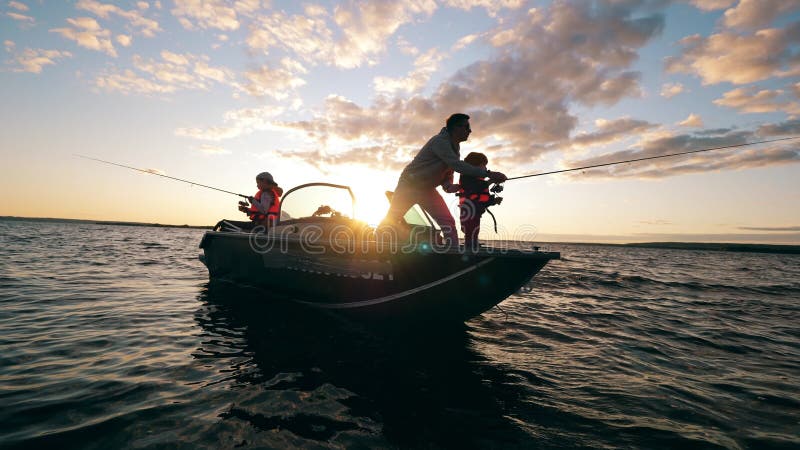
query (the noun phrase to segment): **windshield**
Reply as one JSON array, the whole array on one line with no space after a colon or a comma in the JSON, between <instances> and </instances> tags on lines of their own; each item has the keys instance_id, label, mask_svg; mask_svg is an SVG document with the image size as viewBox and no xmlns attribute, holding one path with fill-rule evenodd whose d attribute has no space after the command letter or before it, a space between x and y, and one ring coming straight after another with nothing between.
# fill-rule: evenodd
<instances>
[{"instance_id":1,"label":"windshield","mask_svg":"<svg viewBox=\"0 0 800 450\"><path fill-rule=\"evenodd\" d=\"M310 217L315 215L327 217L338 215L353 218L354 200L350 187L330 184L316 183L307 185L302 185L288 191L283 197L281 204L281 220L285 220L295 218Z\"/></svg>"},{"instance_id":2,"label":"windshield","mask_svg":"<svg viewBox=\"0 0 800 450\"><path fill-rule=\"evenodd\" d=\"M428 215L422 209L419 205L416 204L408 210L404 216L404 219L408 224L435 228L430 220L428 220Z\"/></svg>"}]
</instances>

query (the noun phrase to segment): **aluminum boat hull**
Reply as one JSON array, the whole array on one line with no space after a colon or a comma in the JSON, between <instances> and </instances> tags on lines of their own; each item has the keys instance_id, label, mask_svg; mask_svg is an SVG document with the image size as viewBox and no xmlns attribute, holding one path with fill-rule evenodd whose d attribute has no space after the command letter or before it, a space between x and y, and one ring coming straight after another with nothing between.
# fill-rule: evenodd
<instances>
[{"instance_id":1,"label":"aluminum boat hull","mask_svg":"<svg viewBox=\"0 0 800 450\"><path fill-rule=\"evenodd\" d=\"M261 288L265 291L264 301L289 300L351 316L366 319L454 321L466 321L493 307L520 289L551 260L559 258L559 253L491 248L484 248L476 252L453 250L442 252L433 251L428 243L402 248L379 247L373 242L354 247L331 245L314 245L289 237L273 237L268 246L258 240L258 235L242 232L213 231L205 234L200 246L204 253L201 258L208 268L211 279Z\"/></svg>"}]
</instances>

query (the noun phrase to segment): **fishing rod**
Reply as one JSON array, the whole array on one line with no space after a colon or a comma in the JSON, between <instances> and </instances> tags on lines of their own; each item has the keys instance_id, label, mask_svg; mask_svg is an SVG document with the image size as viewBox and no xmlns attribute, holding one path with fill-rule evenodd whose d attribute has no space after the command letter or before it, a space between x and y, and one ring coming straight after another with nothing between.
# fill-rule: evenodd
<instances>
[{"instance_id":1,"label":"fishing rod","mask_svg":"<svg viewBox=\"0 0 800 450\"><path fill-rule=\"evenodd\" d=\"M547 172L532 174L508 178L507 181L518 179L540 176L567 172L594 168L614 165L633 162L656 159L676 156L697 153L755 145L796 139L800 139L800 136L795 136L791 137L781 138L776 139L747 143L730 145L704 149L683 152L657 156L646 157L627 160L593 165Z\"/></svg>"},{"instance_id":2,"label":"fishing rod","mask_svg":"<svg viewBox=\"0 0 800 450\"><path fill-rule=\"evenodd\" d=\"M238 196L250 200L252 196L245 195L210 186L188 180L178 178L158 173L153 170L142 169L126 165L103 160L96 158L75 154L74 156L107 164L125 168L170 179L218 191Z\"/></svg>"}]
</instances>

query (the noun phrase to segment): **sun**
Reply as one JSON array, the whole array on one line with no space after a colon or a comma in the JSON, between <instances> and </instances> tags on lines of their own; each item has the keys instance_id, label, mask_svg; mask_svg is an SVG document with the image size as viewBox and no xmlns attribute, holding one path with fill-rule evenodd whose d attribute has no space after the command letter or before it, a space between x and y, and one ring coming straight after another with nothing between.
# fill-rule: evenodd
<instances>
[{"instance_id":1,"label":"sun","mask_svg":"<svg viewBox=\"0 0 800 450\"><path fill-rule=\"evenodd\" d=\"M361 220L372 226L376 226L381 222L389 208L389 201L384 193L388 190L393 190L393 187L388 186L394 182L386 182L392 177L396 177L396 174L388 175L381 172L373 172L368 174L358 174L363 176L359 176L357 181L353 181L350 185L353 192L356 198L355 215L356 219Z\"/></svg>"},{"instance_id":2,"label":"sun","mask_svg":"<svg viewBox=\"0 0 800 450\"><path fill-rule=\"evenodd\" d=\"M389 207L389 202L385 195L383 189L379 192L371 191L353 192L356 195L355 218L363 221L372 226L377 226L384 217Z\"/></svg>"}]
</instances>

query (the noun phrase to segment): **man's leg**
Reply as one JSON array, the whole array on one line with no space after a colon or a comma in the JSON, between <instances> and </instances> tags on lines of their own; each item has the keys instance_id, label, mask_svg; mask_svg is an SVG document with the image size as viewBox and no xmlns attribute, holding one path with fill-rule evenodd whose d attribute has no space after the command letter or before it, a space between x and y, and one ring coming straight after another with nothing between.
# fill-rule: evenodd
<instances>
[{"instance_id":1,"label":"man's leg","mask_svg":"<svg viewBox=\"0 0 800 450\"><path fill-rule=\"evenodd\" d=\"M434 220L438 223L442 230L444 237L444 242L445 246L458 246L458 236L455 221L444 200L435 189L431 189L419 192L420 197L417 202L424 209L429 213Z\"/></svg>"},{"instance_id":2,"label":"man's leg","mask_svg":"<svg viewBox=\"0 0 800 450\"><path fill-rule=\"evenodd\" d=\"M403 182L399 182L391 198L389 210L383 220L378 226L376 230L376 241L383 244L388 243L394 246L409 239L409 231L410 227L404 222L403 218L405 214L417 201L418 194L415 190L408 187Z\"/></svg>"},{"instance_id":3,"label":"man's leg","mask_svg":"<svg viewBox=\"0 0 800 450\"><path fill-rule=\"evenodd\" d=\"M404 215L414 204L418 202L419 192L418 190L408 187L405 183L399 182L398 183L391 200L389 209L385 217L384 222L393 225L402 221Z\"/></svg>"}]
</instances>

